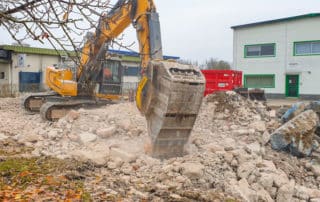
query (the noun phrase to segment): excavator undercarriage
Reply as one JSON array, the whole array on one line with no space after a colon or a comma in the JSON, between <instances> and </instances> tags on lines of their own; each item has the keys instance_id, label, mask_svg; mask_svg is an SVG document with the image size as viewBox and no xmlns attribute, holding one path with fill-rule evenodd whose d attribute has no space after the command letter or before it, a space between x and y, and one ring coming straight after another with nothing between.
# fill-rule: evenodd
<instances>
[{"instance_id":1,"label":"excavator undercarriage","mask_svg":"<svg viewBox=\"0 0 320 202\"><path fill-rule=\"evenodd\" d=\"M114 104L118 101L107 99L101 99L86 97L63 97L56 94L52 92L52 93L33 94L28 96L24 98L23 102L23 106L26 110L30 112L35 113L39 112L43 120L52 121L57 121L61 118L65 116L70 110L79 108L84 107L84 108L97 107L109 104Z\"/></svg>"}]
</instances>

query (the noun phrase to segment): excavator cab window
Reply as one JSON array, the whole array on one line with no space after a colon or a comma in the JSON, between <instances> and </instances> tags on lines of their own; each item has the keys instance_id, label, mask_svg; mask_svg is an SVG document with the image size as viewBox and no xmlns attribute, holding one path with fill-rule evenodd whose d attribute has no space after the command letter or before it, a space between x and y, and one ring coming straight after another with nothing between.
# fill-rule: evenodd
<instances>
[{"instance_id":1,"label":"excavator cab window","mask_svg":"<svg viewBox=\"0 0 320 202\"><path fill-rule=\"evenodd\" d=\"M103 82L109 83L110 82L119 83L121 80L121 63L118 61L108 60L104 63L103 72Z\"/></svg>"},{"instance_id":2,"label":"excavator cab window","mask_svg":"<svg viewBox=\"0 0 320 202\"><path fill-rule=\"evenodd\" d=\"M102 82L100 86L100 93L103 94L121 95L122 83L122 71L121 62L117 60L107 60L103 63L102 74Z\"/></svg>"}]
</instances>

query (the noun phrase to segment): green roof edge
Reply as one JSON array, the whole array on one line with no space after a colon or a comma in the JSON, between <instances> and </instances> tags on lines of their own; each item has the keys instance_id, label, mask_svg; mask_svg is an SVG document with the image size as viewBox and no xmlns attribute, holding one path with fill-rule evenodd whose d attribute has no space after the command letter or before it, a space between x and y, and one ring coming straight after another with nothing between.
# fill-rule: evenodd
<instances>
[{"instance_id":1,"label":"green roof edge","mask_svg":"<svg viewBox=\"0 0 320 202\"><path fill-rule=\"evenodd\" d=\"M17 53L37 54L42 55L47 55L56 56L65 55L66 52L62 50L58 50L58 53L56 50L52 49L44 48L30 47L14 45L0 45L0 48L7 50L13 51ZM139 62L142 60L138 57L128 56L121 56L122 60L128 62ZM75 52L74 51L70 51L69 53L71 56L75 56ZM0 61L1 62L3 62L4 61Z\"/></svg>"},{"instance_id":2,"label":"green roof edge","mask_svg":"<svg viewBox=\"0 0 320 202\"><path fill-rule=\"evenodd\" d=\"M300 16L295 16L284 18L276 19L272 20L264 21L253 23L246 24L233 26L230 28L234 29L250 27L261 25L268 24L277 23L282 22L295 20L308 18L319 17L320 17L320 13L308 13L310 14L298 15Z\"/></svg>"},{"instance_id":3,"label":"green roof edge","mask_svg":"<svg viewBox=\"0 0 320 202\"><path fill-rule=\"evenodd\" d=\"M2 48L6 50L10 50L19 53L26 53L31 54L48 55L57 56L64 55L68 55L67 53L72 56L74 56L77 54L73 51L67 51L67 52L63 50L57 50L45 48L30 47L14 45L0 45L0 48Z\"/></svg>"}]
</instances>

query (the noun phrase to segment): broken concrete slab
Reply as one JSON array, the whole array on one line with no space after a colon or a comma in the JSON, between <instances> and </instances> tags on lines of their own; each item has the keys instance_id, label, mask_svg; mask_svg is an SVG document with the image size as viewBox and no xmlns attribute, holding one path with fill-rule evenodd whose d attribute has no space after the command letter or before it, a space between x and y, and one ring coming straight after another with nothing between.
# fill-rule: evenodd
<instances>
[{"instance_id":1,"label":"broken concrete slab","mask_svg":"<svg viewBox=\"0 0 320 202\"><path fill-rule=\"evenodd\" d=\"M200 163L183 163L180 168L182 174L189 178L190 179L199 179L204 173L204 166Z\"/></svg>"},{"instance_id":2,"label":"broken concrete slab","mask_svg":"<svg viewBox=\"0 0 320 202\"><path fill-rule=\"evenodd\" d=\"M8 138L8 136L7 136L2 133L0 133L0 141L4 140Z\"/></svg>"},{"instance_id":3,"label":"broken concrete slab","mask_svg":"<svg viewBox=\"0 0 320 202\"><path fill-rule=\"evenodd\" d=\"M107 150L103 152L99 152L86 150L76 150L70 153L71 155L72 156L78 160L83 161L90 161L94 163L95 165L100 166L105 165L107 162L109 154L109 151Z\"/></svg>"},{"instance_id":4,"label":"broken concrete slab","mask_svg":"<svg viewBox=\"0 0 320 202\"><path fill-rule=\"evenodd\" d=\"M292 201L293 195L294 194L295 182L294 180L291 180L290 183L286 184L279 188L276 200L277 202Z\"/></svg>"},{"instance_id":5,"label":"broken concrete slab","mask_svg":"<svg viewBox=\"0 0 320 202\"><path fill-rule=\"evenodd\" d=\"M320 114L320 101L313 101L312 103L311 101L309 108L316 112L316 113Z\"/></svg>"},{"instance_id":6,"label":"broken concrete slab","mask_svg":"<svg viewBox=\"0 0 320 202\"><path fill-rule=\"evenodd\" d=\"M290 150L291 154L298 157L309 156L312 152L314 148L313 143L313 137L316 129L319 123L319 119L316 113L311 110L307 110L294 118L276 130L271 136L271 144L273 149L278 151L283 150Z\"/></svg>"},{"instance_id":7,"label":"broken concrete slab","mask_svg":"<svg viewBox=\"0 0 320 202\"><path fill-rule=\"evenodd\" d=\"M104 138L109 138L114 135L116 131L116 127L114 126L110 126L112 127L105 128L101 128L96 130L96 133L99 137Z\"/></svg>"},{"instance_id":8,"label":"broken concrete slab","mask_svg":"<svg viewBox=\"0 0 320 202\"><path fill-rule=\"evenodd\" d=\"M119 148L113 147L110 150L110 157L114 159L118 158L124 161L124 162L128 162L129 163L134 162L137 158L137 156L133 154L127 152Z\"/></svg>"},{"instance_id":9,"label":"broken concrete slab","mask_svg":"<svg viewBox=\"0 0 320 202\"><path fill-rule=\"evenodd\" d=\"M79 136L82 143L85 144L96 141L97 137L95 134L87 132L84 132L79 135Z\"/></svg>"},{"instance_id":10,"label":"broken concrete slab","mask_svg":"<svg viewBox=\"0 0 320 202\"><path fill-rule=\"evenodd\" d=\"M266 130L266 123L263 121L257 121L252 123L249 125L249 126L257 131L261 132L265 132Z\"/></svg>"}]
</instances>

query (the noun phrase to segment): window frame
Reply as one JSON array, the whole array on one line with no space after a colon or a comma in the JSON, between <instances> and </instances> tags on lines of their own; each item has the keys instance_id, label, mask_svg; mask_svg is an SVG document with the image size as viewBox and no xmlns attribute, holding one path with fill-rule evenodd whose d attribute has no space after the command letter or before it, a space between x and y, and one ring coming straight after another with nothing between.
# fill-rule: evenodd
<instances>
[{"instance_id":1,"label":"window frame","mask_svg":"<svg viewBox=\"0 0 320 202\"><path fill-rule=\"evenodd\" d=\"M316 53L312 54L314 53L304 54L297 54L296 52L297 48L296 50L296 44L301 43L309 43L316 42L320 43L320 40L310 40L308 41L295 41L293 44L293 56L319 56L320 54L320 53Z\"/></svg>"},{"instance_id":2,"label":"window frame","mask_svg":"<svg viewBox=\"0 0 320 202\"><path fill-rule=\"evenodd\" d=\"M6 72L3 71L3 72L0 72L0 75L3 73L3 77L4 78L0 77L0 80L5 80L6 78Z\"/></svg>"},{"instance_id":3,"label":"window frame","mask_svg":"<svg viewBox=\"0 0 320 202\"><path fill-rule=\"evenodd\" d=\"M261 44L248 44L244 46L244 58L269 58L276 57L276 51L277 53L276 48L277 48L276 43L263 43ZM274 49L274 55L268 55L252 56L248 56L247 53L247 47L254 46L262 46L265 45L273 45Z\"/></svg>"},{"instance_id":4,"label":"window frame","mask_svg":"<svg viewBox=\"0 0 320 202\"><path fill-rule=\"evenodd\" d=\"M124 66L123 76L130 77L139 77L140 73L141 67L137 66ZM133 74L127 74L128 69L130 69L131 68L137 70L137 74L131 75Z\"/></svg>"},{"instance_id":5,"label":"window frame","mask_svg":"<svg viewBox=\"0 0 320 202\"><path fill-rule=\"evenodd\" d=\"M276 79L276 75L274 74L244 74L244 87L247 88L276 88L276 83L275 85ZM247 80L245 80L249 77L256 77L259 76L269 76L273 77L273 85L271 86L266 86L268 87L260 85L252 87L248 87L247 84Z\"/></svg>"}]
</instances>

